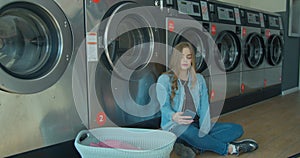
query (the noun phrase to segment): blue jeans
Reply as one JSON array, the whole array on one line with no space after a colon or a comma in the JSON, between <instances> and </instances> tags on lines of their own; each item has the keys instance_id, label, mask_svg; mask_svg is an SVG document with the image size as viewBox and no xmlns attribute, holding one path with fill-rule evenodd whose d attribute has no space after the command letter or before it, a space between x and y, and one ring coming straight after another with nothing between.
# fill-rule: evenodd
<instances>
[{"instance_id":1,"label":"blue jeans","mask_svg":"<svg viewBox=\"0 0 300 158\"><path fill-rule=\"evenodd\" d=\"M241 125L236 124L232 123L215 123L214 125L208 134L202 137L198 136L199 127L199 123L192 123L186 130L185 132L181 134L178 138L179 141L183 141L189 145L201 151L212 151L217 153L221 155L227 155L228 153L228 146L230 142L234 141L240 137L241 137L243 133L243 129Z\"/></svg>"}]
</instances>

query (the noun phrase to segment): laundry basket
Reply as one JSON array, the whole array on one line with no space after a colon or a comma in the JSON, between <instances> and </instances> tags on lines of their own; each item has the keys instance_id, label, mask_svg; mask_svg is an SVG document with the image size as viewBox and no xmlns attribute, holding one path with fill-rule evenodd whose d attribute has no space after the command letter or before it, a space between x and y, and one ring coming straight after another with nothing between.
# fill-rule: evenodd
<instances>
[{"instance_id":1,"label":"laundry basket","mask_svg":"<svg viewBox=\"0 0 300 158\"><path fill-rule=\"evenodd\" d=\"M75 140L75 146L78 151L83 158L169 158L175 142L176 137L173 133L161 130L156 130L136 128L107 127L106 127L89 130L84 130L79 132ZM128 144L135 147L135 149L100 147L96 146L91 146L91 143L104 142L108 140L112 140L122 142Z\"/></svg>"}]
</instances>

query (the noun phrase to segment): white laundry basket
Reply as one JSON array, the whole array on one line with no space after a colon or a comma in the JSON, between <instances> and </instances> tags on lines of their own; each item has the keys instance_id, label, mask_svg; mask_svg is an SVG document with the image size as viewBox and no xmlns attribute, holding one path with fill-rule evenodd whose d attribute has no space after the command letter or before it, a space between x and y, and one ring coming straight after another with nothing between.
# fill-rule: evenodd
<instances>
[{"instance_id":1,"label":"white laundry basket","mask_svg":"<svg viewBox=\"0 0 300 158\"><path fill-rule=\"evenodd\" d=\"M90 130L84 130L79 132L75 140L75 146L78 151L83 158L169 158L175 142L176 137L173 133L161 130L157 130L134 128L108 127L103 127ZM138 148L138 150L133 150L116 148L112 148L98 147L90 146L90 143L101 142L107 140L115 140L127 143L132 145Z\"/></svg>"}]
</instances>

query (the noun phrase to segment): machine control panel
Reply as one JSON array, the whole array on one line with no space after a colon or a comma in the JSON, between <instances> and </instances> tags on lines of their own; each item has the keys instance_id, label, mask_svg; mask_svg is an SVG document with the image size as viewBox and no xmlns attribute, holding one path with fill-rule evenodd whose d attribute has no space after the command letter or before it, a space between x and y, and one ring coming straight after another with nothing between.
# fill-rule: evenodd
<instances>
[{"instance_id":1,"label":"machine control panel","mask_svg":"<svg viewBox=\"0 0 300 158\"><path fill-rule=\"evenodd\" d=\"M168 5L173 5L173 0L167 0L166 3Z\"/></svg>"},{"instance_id":2,"label":"machine control panel","mask_svg":"<svg viewBox=\"0 0 300 158\"><path fill-rule=\"evenodd\" d=\"M221 7L217 7L218 14L218 18L221 20L233 21L235 20L234 16L235 16L234 10L232 9Z\"/></svg>"},{"instance_id":3,"label":"machine control panel","mask_svg":"<svg viewBox=\"0 0 300 158\"><path fill-rule=\"evenodd\" d=\"M190 1L186 0L177 0L178 9L179 13L186 14L193 16L196 16L201 17L201 13L200 12L201 10L199 2Z\"/></svg>"},{"instance_id":4,"label":"machine control panel","mask_svg":"<svg viewBox=\"0 0 300 158\"><path fill-rule=\"evenodd\" d=\"M269 26L273 27L280 28L280 22L279 17L269 16Z\"/></svg>"},{"instance_id":5,"label":"machine control panel","mask_svg":"<svg viewBox=\"0 0 300 158\"><path fill-rule=\"evenodd\" d=\"M257 13L247 12L247 22L250 24L254 24L259 25L260 23L260 15Z\"/></svg>"}]
</instances>

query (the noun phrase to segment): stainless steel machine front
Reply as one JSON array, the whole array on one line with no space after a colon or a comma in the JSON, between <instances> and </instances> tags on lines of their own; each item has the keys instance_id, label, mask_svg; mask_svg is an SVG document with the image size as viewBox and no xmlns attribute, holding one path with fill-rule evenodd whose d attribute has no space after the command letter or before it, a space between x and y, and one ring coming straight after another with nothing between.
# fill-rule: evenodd
<instances>
[{"instance_id":1,"label":"stainless steel machine front","mask_svg":"<svg viewBox=\"0 0 300 158\"><path fill-rule=\"evenodd\" d=\"M94 128L104 126L130 126L145 121L157 118L160 116L159 110L160 108L153 88L159 75L165 71L165 50L162 49L160 40L164 38L161 33L163 18L160 14L161 11L157 1L151 0L136 0L124 1L118 0L114 1L106 0L99 1L101 2L86 1L86 11L85 16L86 20L87 48L88 81L89 121L89 128ZM158 128L160 123L157 123L153 128Z\"/></svg>"},{"instance_id":2,"label":"stainless steel machine front","mask_svg":"<svg viewBox=\"0 0 300 158\"><path fill-rule=\"evenodd\" d=\"M261 90L264 86L264 63L263 65L265 54L265 49L264 36L263 32L265 27L264 18L262 13L257 11L241 8L242 26L242 33L241 35L243 47L243 58L242 75L241 92L242 94Z\"/></svg>"},{"instance_id":3,"label":"stainless steel machine front","mask_svg":"<svg viewBox=\"0 0 300 158\"><path fill-rule=\"evenodd\" d=\"M208 88L211 102L219 101L212 106L211 107L211 111L213 116L219 116L222 110L226 94L226 72L222 70L217 66L215 58L216 56L220 56L219 52L216 48L215 38L212 37L210 33L211 25L209 8L209 4L207 1L189 0L178 0L171 4L170 1L166 1L164 5L168 8L168 13L166 17L165 27L166 35L166 42L167 62L172 54L173 49L178 43L183 42L187 42L191 43L194 49L195 55L195 62L196 72L201 74L204 76ZM214 52L219 54L215 56Z\"/></svg>"},{"instance_id":4,"label":"stainless steel machine front","mask_svg":"<svg viewBox=\"0 0 300 158\"><path fill-rule=\"evenodd\" d=\"M266 27L265 34L266 54L264 62L265 60L265 72L264 70L265 78L265 87L268 87L281 84L282 68L283 55L284 51L283 44L284 46L283 35L283 26L281 16L277 14L271 13L265 13Z\"/></svg>"},{"instance_id":5,"label":"stainless steel machine front","mask_svg":"<svg viewBox=\"0 0 300 158\"><path fill-rule=\"evenodd\" d=\"M240 95L240 89L241 57L242 52L240 36L241 32L240 28L241 22L239 11L239 8L236 6L231 6L224 3L220 3L209 1L209 12L211 19L210 29L210 33L214 40L216 44L216 49L213 56L215 61L210 63L219 69L219 71L211 72L211 76L217 78L224 73L226 74L226 98L231 98ZM212 89L212 93L216 93L213 95L217 96L216 89Z\"/></svg>"},{"instance_id":6,"label":"stainless steel machine front","mask_svg":"<svg viewBox=\"0 0 300 158\"><path fill-rule=\"evenodd\" d=\"M1 125L0 135L2 136L0 148L0 157L3 157L16 154L73 139L79 130L83 127L82 122L77 113L73 99L72 84L72 75L74 60L80 44L84 39L84 34L83 2L79 0L49 0L45 1L37 0L8 0L0 2L0 127Z\"/></svg>"}]
</instances>

